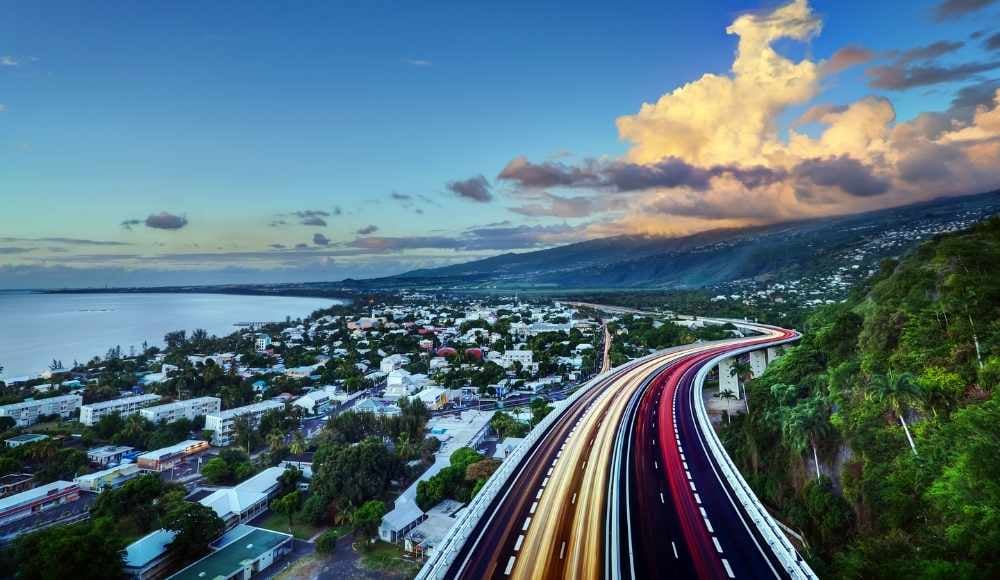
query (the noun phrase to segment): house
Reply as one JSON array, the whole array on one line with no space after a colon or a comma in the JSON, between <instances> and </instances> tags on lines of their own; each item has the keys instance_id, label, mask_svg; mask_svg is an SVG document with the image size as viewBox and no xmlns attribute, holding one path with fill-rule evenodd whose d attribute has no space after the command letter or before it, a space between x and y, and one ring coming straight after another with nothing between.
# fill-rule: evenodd
<instances>
[{"instance_id":1,"label":"house","mask_svg":"<svg viewBox=\"0 0 1000 580\"><path fill-rule=\"evenodd\" d=\"M421 522L405 535L404 548L407 552L420 557L428 558L433 556L435 547L442 541L455 523L463 507L462 503L455 500L447 499L428 510Z\"/></svg>"},{"instance_id":2,"label":"house","mask_svg":"<svg viewBox=\"0 0 1000 580\"><path fill-rule=\"evenodd\" d=\"M450 395L452 397L452 392L446 389L439 387L427 387L412 397L423 402L426 407L431 410L439 410L443 408L448 404Z\"/></svg>"},{"instance_id":3,"label":"house","mask_svg":"<svg viewBox=\"0 0 1000 580\"><path fill-rule=\"evenodd\" d=\"M401 412L400 407L397 405L388 401L373 399L363 399L353 407L353 411L357 413L371 413L380 416L398 416Z\"/></svg>"},{"instance_id":4,"label":"house","mask_svg":"<svg viewBox=\"0 0 1000 580\"><path fill-rule=\"evenodd\" d=\"M88 461L99 466L106 466L119 464L128 452L132 451L135 448L127 446L108 445L94 448L88 450L87 455Z\"/></svg>"},{"instance_id":5,"label":"house","mask_svg":"<svg viewBox=\"0 0 1000 580\"><path fill-rule=\"evenodd\" d=\"M63 418L68 418L77 408L81 408L83 398L81 396L72 394L38 399L29 399L19 403L0 405L0 417L5 416L13 418L18 427L26 427L35 423L42 417L53 415L58 415Z\"/></svg>"},{"instance_id":6,"label":"house","mask_svg":"<svg viewBox=\"0 0 1000 580\"><path fill-rule=\"evenodd\" d=\"M11 448L17 447L21 445L29 444L43 441L49 438L47 435L39 434L21 434L5 440L6 447Z\"/></svg>"},{"instance_id":7,"label":"house","mask_svg":"<svg viewBox=\"0 0 1000 580\"><path fill-rule=\"evenodd\" d=\"M34 476L31 474L11 474L0 476L0 498L6 497L31 489L34 485Z\"/></svg>"},{"instance_id":8,"label":"house","mask_svg":"<svg viewBox=\"0 0 1000 580\"><path fill-rule=\"evenodd\" d=\"M142 409L152 405L160 399L160 395L146 394L126 397L80 406L80 422L87 426L93 426L104 416L115 414L124 417L137 413Z\"/></svg>"},{"instance_id":9,"label":"house","mask_svg":"<svg viewBox=\"0 0 1000 580\"><path fill-rule=\"evenodd\" d=\"M256 333L254 340L255 350L258 352L264 352L269 349L272 343L272 339L269 335L262 333Z\"/></svg>"},{"instance_id":10,"label":"house","mask_svg":"<svg viewBox=\"0 0 1000 580\"><path fill-rule=\"evenodd\" d=\"M401 354L392 354L382 359L380 363L380 369L382 372L389 373L410 363L410 358Z\"/></svg>"},{"instance_id":11,"label":"house","mask_svg":"<svg viewBox=\"0 0 1000 580\"><path fill-rule=\"evenodd\" d=\"M174 467L189 456L199 453L208 449L209 443L203 440L187 440L176 444L138 455L137 462L138 467L145 471L160 472Z\"/></svg>"},{"instance_id":12,"label":"house","mask_svg":"<svg viewBox=\"0 0 1000 580\"><path fill-rule=\"evenodd\" d=\"M171 576L168 580L213 580L218 579L237 580L247 580L266 570L273 564L292 551L292 535L241 524L211 544L213 552Z\"/></svg>"},{"instance_id":13,"label":"house","mask_svg":"<svg viewBox=\"0 0 1000 580\"><path fill-rule=\"evenodd\" d=\"M279 467L270 467L232 488L219 489L199 501L203 505L212 509L223 520L227 529L234 526L251 521L266 510L270 500L278 490L280 486L279 479L286 469Z\"/></svg>"},{"instance_id":14,"label":"house","mask_svg":"<svg viewBox=\"0 0 1000 580\"><path fill-rule=\"evenodd\" d=\"M234 438L236 421L244 417L248 419L253 429L259 425L261 417L268 412L276 412L285 408L284 403L273 401L263 401L258 403L206 415L205 420L205 429L213 431L212 444L216 446L227 446L231 444Z\"/></svg>"},{"instance_id":15,"label":"house","mask_svg":"<svg viewBox=\"0 0 1000 580\"><path fill-rule=\"evenodd\" d=\"M57 481L40 486L0 499L0 526L5 525L64 504L76 501L80 498L80 489L78 485L72 482L64 481Z\"/></svg>"},{"instance_id":16,"label":"house","mask_svg":"<svg viewBox=\"0 0 1000 580\"><path fill-rule=\"evenodd\" d=\"M94 492L99 492L105 489L111 489L119 487L128 481L138 476L141 472L139 466L133 463L125 463L100 471L94 473L81 475L74 478L74 482L83 490Z\"/></svg>"},{"instance_id":17,"label":"house","mask_svg":"<svg viewBox=\"0 0 1000 580\"><path fill-rule=\"evenodd\" d=\"M162 577L172 562L172 558L168 549L177 532L160 528L126 546L123 567L124 575L131 580L154 580Z\"/></svg>"}]
</instances>

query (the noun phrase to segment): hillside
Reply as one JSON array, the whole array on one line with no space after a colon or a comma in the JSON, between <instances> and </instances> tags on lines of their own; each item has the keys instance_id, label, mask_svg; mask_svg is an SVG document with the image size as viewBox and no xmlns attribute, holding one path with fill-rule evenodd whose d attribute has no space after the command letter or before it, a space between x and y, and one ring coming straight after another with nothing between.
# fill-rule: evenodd
<instances>
[{"instance_id":1,"label":"hillside","mask_svg":"<svg viewBox=\"0 0 1000 580\"><path fill-rule=\"evenodd\" d=\"M995 217L968 230L939 237L924 244L900 262L887 261L878 274L841 304L821 308L807 320L802 341L749 385L749 415L740 417L723 434L726 444L760 497L807 537L809 557L822 577L847 578L927 577L940 578L997 578L1000 572L1000 468L1000 298L1000 218ZM817 480L814 452L823 476Z\"/></svg>"},{"instance_id":2,"label":"hillside","mask_svg":"<svg viewBox=\"0 0 1000 580\"><path fill-rule=\"evenodd\" d=\"M755 284L762 281L828 277L840 271L850 278L855 274L868 274L883 257L899 255L919 240L941 232L958 230L1000 210L1000 190L975 196L945 199L899 208L861 214L736 230L717 230L678 238L623 236L592 240L533 252L505 254L481 260L438 268L415 270L395 277L364 281L362 285L387 286L442 286L460 288L535 288L558 289L601 288L636 289L730 288Z\"/></svg>"}]
</instances>

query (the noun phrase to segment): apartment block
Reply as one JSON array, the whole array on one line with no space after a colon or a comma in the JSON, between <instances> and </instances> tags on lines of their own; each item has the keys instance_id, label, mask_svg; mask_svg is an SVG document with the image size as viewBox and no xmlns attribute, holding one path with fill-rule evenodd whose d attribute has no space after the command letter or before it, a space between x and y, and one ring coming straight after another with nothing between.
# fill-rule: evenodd
<instances>
[{"instance_id":1,"label":"apartment block","mask_svg":"<svg viewBox=\"0 0 1000 580\"><path fill-rule=\"evenodd\" d=\"M212 444L216 446L229 446L235 438L235 427L237 419L245 417L249 420L252 427L256 428L259 424L261 418L265 413L284 409L284 403L276 401L265 401L206 415L205 424L205 429L213 431Z\"/></svg>"},{"instance_id":2,"label":"apartment block","mask_svg":"<svg viewBox=\"0 0 1000 580\"><path fill-rule=\"evenodd\" d=\"M139 414L154 423L169 423L184 418L192 421L198 414L203 416L219 412L221 408L221 399L214 397L201 397L192 399L147 407L140 410Z\"/></svg>"},{"instance_id":3,"label":"apartment block","mask_svg":"<svg viewBox=\"0 0 1000 580\"><path fill-rule=\"evenodd\" d=\"M63 418L69 417L77 408L81 408L83 398L79 395L63 395L43 399L31 400L0 406L0 416L6 416L14 419L18 427L25 427L36 423L41 416L58 415Z\"/></svg>"},{"instance_id":4,"label":"apartment block","mask_svg":"<svg viewBox=\"0 0 1000 580\"><path fill-rule=\"evenodd\" d=\"M80 406L80 420L84 425L93 426L103 417L109 415L118 415L124 418L152 405L162 397L152 394L145 394L121 398Z\"/></svg>"}]
</instances>

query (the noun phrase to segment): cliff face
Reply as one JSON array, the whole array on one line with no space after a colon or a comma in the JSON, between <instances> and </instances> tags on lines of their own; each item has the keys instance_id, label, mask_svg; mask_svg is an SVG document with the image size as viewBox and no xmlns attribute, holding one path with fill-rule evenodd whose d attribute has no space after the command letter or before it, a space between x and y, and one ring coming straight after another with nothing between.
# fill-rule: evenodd
<instances>
[{"instance_id":1,"label":"cliff face","mask_svg":"<svg viewBox=\"0 0 1000 580\"><path fill-rule=\"evenodd\" d=\"M822 575L844 578L918 576L985 578L1000 575L1000 474L1000 376L1000 218L995 217L963 232L939 236L917 248L900 262L886 261L880 273L840 304L818 310L806 321L803 341L749 386L750 413L725 430L724 439L759 495L793 525L804 530L813 562ZM814 449L823 475L817 480L813 461Z\"/></svg>"}]
</instances>

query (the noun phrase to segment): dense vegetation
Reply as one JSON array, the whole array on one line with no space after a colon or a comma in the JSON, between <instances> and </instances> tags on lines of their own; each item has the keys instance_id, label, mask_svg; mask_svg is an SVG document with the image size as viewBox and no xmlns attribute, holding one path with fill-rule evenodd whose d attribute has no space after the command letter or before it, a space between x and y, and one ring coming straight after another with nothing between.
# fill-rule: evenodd
<instances>
[{"instance_id":1,"label":"dense vegetation","mask_svg":"<svg viewBox=\"0 0 1000 580\"><path fill-rule=\"evenodd\" d=\"M749 386L749 412L723 432L728 446L761 499L778 510L785 521L803 531L808 544L806 553L821 576L850 578L917 577L952 578L990 578L1000 574L1000 438L1000 220L996 217L964 232L943 236L922 245L901 262L886 261L878 275L843 303L821 309L806 320L803 340Z\"/></svg>"}]
</instances>

